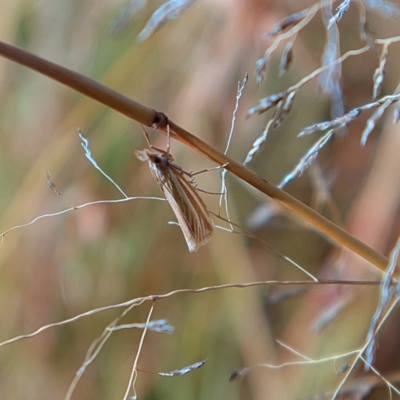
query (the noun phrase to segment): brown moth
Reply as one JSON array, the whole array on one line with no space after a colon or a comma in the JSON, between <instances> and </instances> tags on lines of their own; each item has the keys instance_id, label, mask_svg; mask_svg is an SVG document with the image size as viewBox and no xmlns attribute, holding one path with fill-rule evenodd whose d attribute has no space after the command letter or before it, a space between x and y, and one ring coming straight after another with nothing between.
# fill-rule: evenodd
<instances>
[{"instance_id":1,"label":"brown moth","mask_svg":"<svg viewBox=\"0 0 400 400\"><path fill-rule=\"evenodd\" d=\"M197 192L192 182L187 180L184 175L191 177L193 175L186 172L178 165L174 163L174 159L168 152L146 149L141 151L134 151L137 158L142 161L148 161L151 173L158 184L164 196L175 215L181 228L190 252L195 252L203 245L209 242L214 232L214 225L210 215L203 201Z\"/></svg>"}]
</instances>

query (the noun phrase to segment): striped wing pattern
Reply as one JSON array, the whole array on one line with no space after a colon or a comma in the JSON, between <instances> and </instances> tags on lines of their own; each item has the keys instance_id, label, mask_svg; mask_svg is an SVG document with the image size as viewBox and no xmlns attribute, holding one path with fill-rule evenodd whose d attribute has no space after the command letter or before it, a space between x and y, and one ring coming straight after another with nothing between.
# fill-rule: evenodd
<instances>
[{"instance_id":1,"label":"striped wing pattern","mask_svg":"<svg viewBox=\"0 0 400 400\"><path fill-rule=\"evenodd\" d=\"M214 225L209 213L203 201L198 194L195 188L183 175L181 168L172 162L173 160L172 156L151 150L145 149L146 150L134 152L141 161L148 161L152 175L158 183L163 194L174 213L182 230L190 252L196 252L199 248L210 240L214 231Z\"/></svg>"}]
</instances>

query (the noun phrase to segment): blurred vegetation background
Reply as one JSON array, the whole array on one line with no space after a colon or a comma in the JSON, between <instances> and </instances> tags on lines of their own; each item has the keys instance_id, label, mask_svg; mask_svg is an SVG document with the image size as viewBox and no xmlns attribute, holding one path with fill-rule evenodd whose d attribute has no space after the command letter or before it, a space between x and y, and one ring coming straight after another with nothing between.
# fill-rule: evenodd
<instances>
[{"instance_id":1,"label":"blurred vegetation background","mask_svg":"<svg viewBox=\"0 0 400 400\"><path fill-rule=\"evenodd\" d=\"M273 55L265 82L258 87L253 76L256 62L273 41L261 37L280 20L315 3L310 1L240 0L198 1L177 20L169 23L142 45L135 38L162 2L152 0L122 29L115 29L128 3L121 0L3 0L0 4L0 39L91 77L141 103L166 113L172 120L222 151L226 147L239 80L249 71L250 79L242 97L229 156L242 162L256 137L261 133L270 114L245 119L246 114L262 97L284 90L320 66L327 33L319 15L299 33L294 45L293 64L284 76L277 78L283 43ZM211 243L190 255L180 229L167 223L175 218L165 202L138 200L126 203L96 205L41 221L5 235L0 251L0 342L86 311L147 295L165 293L177 289L266 280L302 280L308 277L258 241L239 235L217 230ZM298 358L277 344L277 338L308 357L317 358L353 350L362 344L377 302L378 287L334 287L302 288L267 287L222 290L200 294L182 294L156 302L153 319L166 319L176 328L173 335L148 332L139 362L139 369L164 373L208 358L206 366L183 377L166 378L140 371L135 385L139 399L295 399L333 391L343 377L335 373L334 363L314 366L300 366L274 371L257 367L239 382L227 382L232 371L262 363L277 364ZM73 205L99 200L120 198L120 193L85 159L77 133L78 126L90 140L92 152L99 165L131 196L162 196L147 167L133 156L133 151L147 146L137 123L32 71L0 58L0 233L41 215L65 209L66 203L46 186L47 170L58 188ZM388 256L399 234L400 135L389 111L363 148L359 142L367 117L362 115L320 153L317 165L285 189L314 207L378 251ZM37 336L0 348L0 399L63 399L92 342L121 311L112 310L46 331ZM228 176L229 204L232 221L251 231L315 275L333 279L375 279L381 276L364 261L340 249L248 187ZM306 125L331 119L332 104L315 79L301 89L288 117L268 138L267 144L250 167L270 182L279 183L317 139L316 134L299 139L296 135ZM83 376L74 393L73 399L123 399L142 331L136 329L116 332ZM345 111L371 101L374 71L379 57L373 50L342 63L342 80ZM396 344L400 325L395 312L381 333L376 365L384 374L399 370L400 356ZM357 7L353 5L339 24L341 52L364 45L360 39ZM171 150L178 164L190 172L214 166L174 141ZM399 44L391 45L382 94L392 93L398 83ZM398 35L398 20L367 12L371 28L379 38ZM217 171L195 177L200 188L218 193L220 184ZM317 201L320 191L314 175L321 172L331 191L333 208ZM252 211L267 203L271 216L256 228L251 225ZM145 322L150 305L146 303L132 310L123 322ZM218 212L218 196L201 194L210 210ZM150 132L154 146L165 148L165 138ZM387 388L373 390L371 399L386 395ZM354 375L365 376L360 367Z\"/></svg>"}]
</instances>

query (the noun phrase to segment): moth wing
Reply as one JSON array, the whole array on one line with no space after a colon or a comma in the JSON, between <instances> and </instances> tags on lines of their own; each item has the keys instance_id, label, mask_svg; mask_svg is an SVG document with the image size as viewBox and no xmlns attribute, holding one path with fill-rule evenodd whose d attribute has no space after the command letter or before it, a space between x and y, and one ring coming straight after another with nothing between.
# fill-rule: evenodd
<instances>
[{"instance_id":1,"label":"moth wing","mask_svg":"<svg viewBox=\"0 0 400 400\"><path fill-rule=\"evenodd\" d=\"M160 187L167 201L175 215L182 230L190 252L195 252L203 245L210 241L214 231L214 225L209 213L203 201L198 194L192 184L185 179L179 172L175 172L171 167L169 170L169 179L157 179L160 184Z\"/></svg>"}]
</instances>

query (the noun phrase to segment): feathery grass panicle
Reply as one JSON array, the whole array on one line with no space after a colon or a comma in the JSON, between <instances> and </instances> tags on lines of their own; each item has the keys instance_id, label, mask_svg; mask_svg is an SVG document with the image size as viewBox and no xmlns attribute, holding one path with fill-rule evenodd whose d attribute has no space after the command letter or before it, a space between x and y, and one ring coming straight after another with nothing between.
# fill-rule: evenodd
<instances>
[{"instance_id":1,"label":"feathery grass panicle","mask_svg":"<svg viewBox=\"0 0 400 400\"><path fill-rule=\"evenodd\" d=\"M311 21L320 8L319 2L310 8L286 18L274 27L274 29L269 33L264 34L265 37L275 37L273 44L267 49L263 57L256 62L256 66L255 75L259 86L261 84L266 74L268 65L271 59L273 53L279 45L280 41L291 38L291 37L296 35L301 29ZM291 27L287 33L281 33L283 29Z\"/></svg>"},{"instance_id":2,"label":"feathery grass panicle","mask_svg":"<svg viewBox=\"0 0 400 400\"><path fill-rule=\"evenodd\" d=\"M182 376L202 367L208 360L204 360L199 362L198 362L186 367L168 372L165 373L161 372L156 373L161 376L168 377Z\"/></svg>"},{"instance_id":3,"label":"feathery grass panicle","mask_svg":"<svg viewBox=\"0 0 400 400\"><path fill-rule=\"evenodd\" d=\"M379 65L375 71L373 77L374 86L373 87L373 100L376 100L379 95L380 95L384 78L385 72L388 53L389 43L385 43L382 47L381 53L379 59Z\"/></svg>"},{"instance_id":4,"label":"feathery grass panicle","mask_svg":"<svg viewBox=\"0 0 400 400\"><path fill-rule=\"evenodd\" d=\"M274 118L271 118L267 123L262 133L253 143L251 148L248 152L245 160L242 165L246 165L250 163L259 152L264 144L265 144L271 127L274 122Z\"/></svg>"},{"instance_id":5,"label":"feathery grass panicle","mask_svg":"<svg viewBox=\"0 0 400 400\"><path fill-rule=\"evenodd\" d=\"M282 54L281 61L279 69L278 77L282 77L288 70L292 62L293 58L293 42L289 41L286 45Z\"/></svg>"},{"instance_id":6,"label":"feathery grass panicle","mask_svg":"<svg viewBox=\"0 0 400 400\"><path fill-rule=\"evenodd\" d=\"M318 131L325 131L330 130L337 131L342 128L348 126L353 121L360 116L361 113L377 108L379 109L370 117L362 134L362 145L365 145L367 139L372 130L375 128L376 123L381 117L385 110L391 105L400 101L400 93L395 93L395 94L382 97L382 98L374 102L363 105L352 110L346 114L333 120L314 124L302 129L298 135L300 137L314 133Z\"/></svg>"},{"instance_id":7,"label":"feathery grass panicle","mask_svg":"<svg viewBox=\"0 0 400 400\"><path fill-rule=\"evenodd\" d=\"M194 4L198 0L170 0L165 3L158 8L153 14L143 29L139 34L136 39L140 43L142 43L149 39L152 35L164 25L172 20L177 18L185 11Z\"/></svg>"},{"instance_id":8,"label":"feathery grass panicle","mask_svg":"<svg viewBox=\"0 0 400 400\"><path fill-rule=\"evenodd\" d=\"M275 35L281 34L282 31L296 24L297 24L308 15L310 11L309 9L306 9L302 11L291 15L291 16L285 18L277 24L275 25L271 31L267 32L262 35L266 38L271 37L277 36Z\"/></svg>"},{"instance_id":9,"label":"feathery grass panicle","mask_svg":"<svg viewBox=\"0 0 400 400\"><path fill-rule=\"evenodd\" d=\"M365 355L366 361L365 366L365 370L368 371L373 363L377 344L376 341L377 328L388 309L393 299L394 295L398 290L391 285L392 283L396 272L396 268L400 252L400 236L390 255L390 261L383 277L380 289L380 296L379 303L370 325L367 335L367 341L368 345L365 351ZM397 280L397 289L399 286L399 280ZM395 302L398 302L399 298L398 296Z\"/></svg>"},{"instance_id":10,"label":"feathery grass panicle","mask_svg":"<svg viewBox=\"0 0 400 400\"><path fill-rule=\"evenodd\" d=\"M343 0L337 8L336 10L336 14L331 18L328 25L328 29L333 25L337 23L337 22L341 20L350 7L352 1L350 0Z\"/></svg>"},{"instance_id":11,"label":"feathery grass panicle","mask_svg":"<svg viewBox=\"0 0 400 400\"><path fill-rule=\"evenodd\" d=\"M295 168L291 172L287 174L284 178L278 185L279 188L283 188L294 179L299 176L300 176L304 173L306 169L310 167L315 160L318 155L319 151L329 142L333 135L334 131L331 129L309 149L305 155L301 159Z\"/></svg>"}]
</instances>

